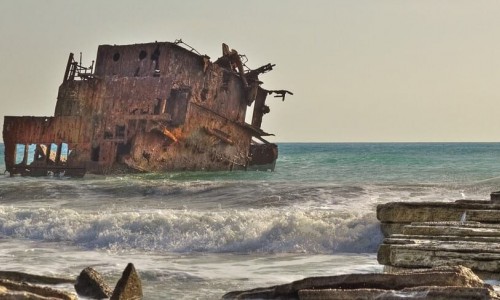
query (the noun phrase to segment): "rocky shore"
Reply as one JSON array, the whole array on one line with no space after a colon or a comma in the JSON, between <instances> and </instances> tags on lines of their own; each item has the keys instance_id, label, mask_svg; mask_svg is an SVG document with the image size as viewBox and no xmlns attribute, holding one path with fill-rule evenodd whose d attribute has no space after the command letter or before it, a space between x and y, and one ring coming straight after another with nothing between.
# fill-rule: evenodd
<instances>
[{"instance_id":1,"label":"rocky shore","mask_svg":"<svg viewBox=\"0 0 500 300\"><path fill-rule=\"evenodd\" d=\"M385 237L377 254L378 262L385 266L385 273L375 274L355 274L308 278L287 284L245 291L230 292L222 298L227 299L450 299L500 299L494 289L479 278L477 274L489 279L498 279L500 272L500 192L491 193L491 200L458 200L454 202L395 202L379 205L377 209L377 217L381 224L381 229Z\"/></svg>"},{"instance_id":2,"label":"rocky shore","mask_svg":"<svg viewBox=\"0 0 500 300\"><path fill-rule=\"evenodd\" d=\"M225 294L221 299L298 299L302 300L341 299L347 300L360 299L473 299L500 299L500 297L490 285L486 283L467 267L456 266L454 267L439 267L423 270L408 270L403 272L389 273L356 274L316 277L311 277L285 284L243 291L236 291ZM0 299L27 300L52 300L57 299L70 300L82 298L89 299L134 300L143 299L141 280L133 264L128 264L114 289L110 287L96 270L90 267L84 269L76 279L41 276L17 272L0 272ZM63 291L52 286L69 283L74 284L75 292Z\"/></svg>"},{"instance_id":3,"label":"rocky shore","mask_svg":"<svg viewBox=\"0 0 500 300\"><path fill-rule=\"evenodd\" d=\"M394 202L377 206L377 217L380 221L385 238L379 249L377 257L379 263L392 268L427 268L439 266L449 266L460 265L468 267L485 278L497 278L500 271L500 205L496 198L497 193L492 193L490 200L459 200L451 203L441 202Z\"/></svg>"},{"instance_id":4,"label":"rocky shore","mask_svg":"<svg viewBox=\"0 0 500 300\"><path fill-rule=\"evenodd\" d=\"M402 234L405 226L418 222L478 222L482 224L496 224L500 225L500 203L489 200L458 200L454 202L393 202L382 204L377 206L377 217L381 224L381 230L386 238L394 234Z\"/></svg>"},{"instance_id":5,"label":"rocky shore","mask_svg":"<svg viewBox=\"0 0 500 300\"><path fill-rule=\"evenodd\" d=\"M377 206L377 217L380 221L385 238L377 254L378 262L385 266L385 273L361 274L352 274L306 278L286 284L226 293L222 299L299 299L303 300L318 299L500 299L500 296L491 285L484 283L484 279L498 279L500 272L500 193L492 193L491 200L460 200L453 202L397 202L384 204ZM133 264L129 263L123 272L122 276L113 289L96 270L90 267L84 269L77 278L56 278L16 272L0 272L0 299L66 299L70 300L79 298L92 299L131 300L143 298L141 280ZM63 291L56 285L73 283L74 291Z\"/></svg>"},{"instance_id":6,"label":"rocky shore","mask_svg":"<svg viewBox=\"0 0 500 300\"><path fill-rule=\"evenodd\" d=\"M142 287L140 279L133 264L129 263L125 269L120 279L113 290L111 289L98 272L90 267L84 269L76 279L72 278L60 278L36 275L18 272L6 271L0 271L0 299L19 300L53 300L57 299L66 300L74 300L79 299L79 296L88 299L134 300L138 300L143 298ZM54 287L59 284L66 284L68 283L74 284L75 292L70 292Z\"/></svg>"},{"instance_id":7,"label":"rocky shore","mask_svg":"<svg viewBox=\"0 0 500 300\"><path fill-rule=\"evenodd\" d=\"M486 284L475 274L469 268L458 266L456 267L442 267L419 271L409 271L392 274L387 273L373 274L354 274L307 278L287 284L255 289L246 291L238 291L227 293L222 299L297 299L301 300L340 299L346 300L363 299L480 299L500 299L498 295L490 285Z\"/></svg>"}]
</instances>

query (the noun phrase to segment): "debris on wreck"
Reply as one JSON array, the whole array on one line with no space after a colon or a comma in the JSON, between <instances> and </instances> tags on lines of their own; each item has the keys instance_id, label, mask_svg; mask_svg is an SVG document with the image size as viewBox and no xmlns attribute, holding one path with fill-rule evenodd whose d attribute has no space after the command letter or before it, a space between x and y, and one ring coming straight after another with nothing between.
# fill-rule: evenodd
<instances>
[{"instance_id":1,"label":"debris on wreck","mask_svg":"<svg viewBox=\"0 0 500 300\"><path fill-rule=\"evenodd\" d=\"M5 116L3 132L6 170L12 175L42 176L51 175L82 176L86 173L99 174L112 174L137 171L148 172L191 170L222 170L249 169L274 170L278 152L278 146L263 139L270 135L261 129L263 116L270 111L265 98L271 94L284 100L286 94L293 94L285 90L267 90L261 87L259 75L272 70L275 64L268 64L253 70L248 68L242 60L245 56L223 44L223 55L213 63L207 55L202 55L181 40L166 42L126 45L99 45L96 61L88 67L83 66L80 60L76 61L73 52L69 56L63 80L59 88L54 117ZM251 125L245 122L247 108L253 106Z\"/></svg>"}]
</instances>

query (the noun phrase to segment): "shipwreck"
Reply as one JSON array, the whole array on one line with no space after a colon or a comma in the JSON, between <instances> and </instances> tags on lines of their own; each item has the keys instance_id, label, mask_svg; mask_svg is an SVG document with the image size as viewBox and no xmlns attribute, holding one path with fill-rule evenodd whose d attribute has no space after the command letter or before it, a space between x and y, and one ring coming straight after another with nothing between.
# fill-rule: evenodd
<instances>
[{"instance_id":1,"label":"shipwreck","mask_svg":"<svg viewBox=\"0 0 500 300\"><path fill-rule=\"evenodd\" d=\"M69 56L62 83L59 88L54 116L47 117L19 116L5 116L3 131L6 170L12 175L35 176L59 175L82 176L87 173L96 174L115 174L131 172L152 172L194 170L222 170L249 169L274 170L279 147L263 138L270 135L261 129L263 116L270 111L265 98L271 94L284 100L286 94L293 94L286 90L265 90L258 76L272 70L275 65L269 64L250 70L246 65L246 57L222 44L222 56L213 63L207 55L202 55L181 40L173 42L160 42L126 45L99 45L96 60L86 67L82 65L81 56L78 62L72 52ZM245 123L247 109L253 105L251 123Z\"/></svg>"}]
</instances>

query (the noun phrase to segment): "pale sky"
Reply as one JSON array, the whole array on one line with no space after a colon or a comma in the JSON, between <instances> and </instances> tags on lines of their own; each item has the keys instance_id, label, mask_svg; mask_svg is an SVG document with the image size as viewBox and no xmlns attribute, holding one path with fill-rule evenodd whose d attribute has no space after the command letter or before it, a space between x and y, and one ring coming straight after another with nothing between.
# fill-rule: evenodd
<instances>
[{"instance_id":1,"label":"pale sky","mask_svg":"<svg viewBox=\"0 0 500 300\"><path fill-rule=\"evenodd\" d=\"M276 63L275 70L261 76L265 89L287 89L295 93L283 102L276 98L267 98L272 112L264 117L263 129L276 135L271 141L284 142L461 142L500 141L500 1L423 0L407 1L403 0L247 1L137 1L1 0L0 5L0 126L4 115L53 116L58 88L62 81L68 54L83 52L83 63L88 64L95 59L98 44L128 44L181 39L215 61L221 54L221 43L226 43L249 58L248 65L254 69L268 63Z\"/></svg>"}]
</instances>

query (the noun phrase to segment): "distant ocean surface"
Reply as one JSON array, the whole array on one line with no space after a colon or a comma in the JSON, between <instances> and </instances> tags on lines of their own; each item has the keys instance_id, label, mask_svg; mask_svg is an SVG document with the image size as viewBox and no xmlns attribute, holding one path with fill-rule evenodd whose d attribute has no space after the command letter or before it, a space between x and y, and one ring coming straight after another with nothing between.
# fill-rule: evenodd
<instances>
[{"instance_id":1,"label":"distant ocean surface","mask_svg":"<svg viewBox=\"0 0 500 300\"><path fill-rule=\"evenodd\" d=\"M488 199L490 192L500 190L500 143L282 143L275 172L182 172L117 176L87 176L83 179L63 178L31 178L0 176L0 258L3 270L16 270L48 275L76 277L83 268L92 266L104 275L114 285L128 262L132 262L140 273L146 299L219 299L225 292L283 283L309 276L328 275L356 272L380 272L383 268L376 262L376 251L382 238L375 212L377 204L393 201L452 201L458 199ZM0 171L5 170L3 144L0 144Z\"/></svg>"}]
</instances>

